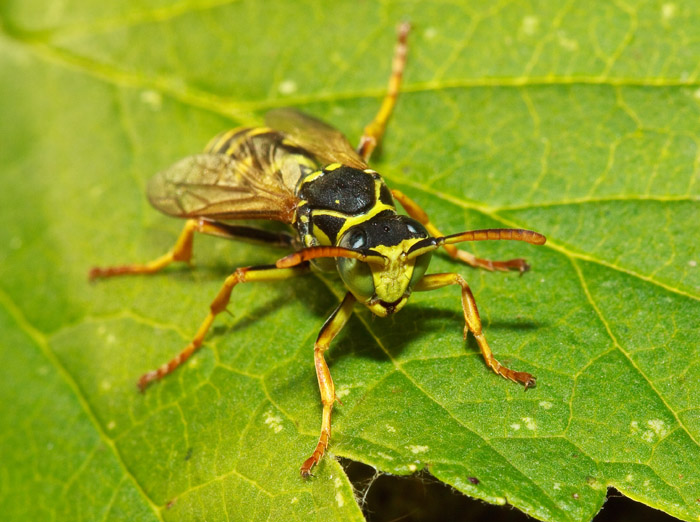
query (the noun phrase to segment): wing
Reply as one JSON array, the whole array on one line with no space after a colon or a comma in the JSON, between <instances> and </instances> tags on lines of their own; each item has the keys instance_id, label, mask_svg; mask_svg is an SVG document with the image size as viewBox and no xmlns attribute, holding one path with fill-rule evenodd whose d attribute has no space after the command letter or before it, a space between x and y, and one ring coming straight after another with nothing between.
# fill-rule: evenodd
<instances>
[{"instance_id":1,"label":"wing","mask_svg":"<svg viewBox=\"0 0 700 522\"><path fill-rule=\"evenodd\" d=\"M147 189L148 199L155 208L169 215L186 218L205 217L220 219L266 219L291 223L297 199L281 171L259 161L243 161L224 154L205 153L187 157L155 175L150 181Z\"/></svg>"},{"instance_id":2,"label":"wing","mask_svg":"<svg viewBox=\"0 0 700 522\"><path fill-rule=\"evenodd\" d=\"M368 168L366 164L341 132L324 122L294 109L284 108L270 111L266 114L265 119L267 125L272 128L283 132L288 140L312 154L321 162L327 164L335 162L361 169Z\"/></svg>"}]
</instances>

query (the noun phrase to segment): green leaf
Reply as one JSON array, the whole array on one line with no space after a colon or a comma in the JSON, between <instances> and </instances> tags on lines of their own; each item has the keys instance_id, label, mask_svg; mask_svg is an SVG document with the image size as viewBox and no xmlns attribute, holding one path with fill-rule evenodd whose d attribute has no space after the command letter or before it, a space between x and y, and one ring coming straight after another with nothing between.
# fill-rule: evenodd
<instances>
[{"instance_id":1,"label":"green leaf","mask_svg":"<svg viewBox=\"0 0 700 522\"><path fill-rule=\"evenodd\" d=\"M150 209L143 195L149 175L200 148L217 132L239 124L258 124L267 108L295 105L334 124L355 140L378 108L390 68L395 24L404 18L414 22L405 86L375 168L422 205L445 233L495 226L527 227L548 235L544 248L517 243L473 244L481 257L525 257L534 269L523 276L473 270L437 255L431 270L460 272L470 281L491 347L502 362L537 375L538 387L527 392L487 370L472 338L465 343L457 288L417 294L403 312L389 319L376 319L360 308L327 354L341 403L335 409L330 453L362 461L388 473L407 474L423 468L465 494L494 503L509 503L541 520L590 520L601 507L608 487L684 520L700 520L700 275L697 224L700 220L700 44L697 38L700 10L694 2L535 3L319 2L191 0L106 3L84 0L53 3L19 0L0 5L0 177L0 328L1 332L0 509L5 519L212 520L361 520L351 485L336 460L325 457L312 480L302 481L297 472L318 437L321 409L312 356L314 338L344 291L333 277L308 277L276 284L241 285L198 354L174 374L142 395L135 389L138 376L170 359L195 333L224 277L235 267L272 262L282 251L197 237L195 269L171 267L159 275L86 282L90 266L151 260L173 246L181 224Z\"/></svg>"}]
</instances>

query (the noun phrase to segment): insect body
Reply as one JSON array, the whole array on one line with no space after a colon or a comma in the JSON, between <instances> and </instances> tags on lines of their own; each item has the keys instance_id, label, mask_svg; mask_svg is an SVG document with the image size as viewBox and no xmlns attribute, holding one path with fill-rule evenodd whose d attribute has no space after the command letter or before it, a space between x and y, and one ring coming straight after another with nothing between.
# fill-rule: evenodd
<instances>
[{"instance_id":1,"label":"insect body","mask_svg":"<svg viewBox=\"0 0 700 522\"><path fill-rule=\"evenodd\" d=\"M307 478L328 447L331 430L331 412L336 398L334 385L323 354L349 318L357 300L382 318L401 310L413 291L427 291L450 285L460 285L466 331L474 335L487 365L502 376L530 388L536 381L529 373L514 371L500 364L493 356L483 334L475 300L465 280L457 273L426 274L432 252L443 246L451 256L473 266L494 270L525 270L529 268L523 259L494 261L478 258L453 246L455 242L508 239L543 245L545 237L535 232L519 229L494 229L470 231L444 236L419 206L401 192L389 189L379 174L369 168L366 163L381 137L395 103L404 65L408 25L400 28L389 91L374 121L366 129L357 151L337 129L291 108L272 111L266 117L267 127L238 129L222 133L211 141L203 154L187 157L154 177L148 185L148 196L153 206L167 214L188 219L174 249L151 263L92 269L90 278L156 272L174 261L190 261L195 231L232 239L243 239L294 249L293 253L271 265L238 268L228 277L210 306L210 311L192 341L168 363L140 377L140 389L172 372L200 347L216 316L226 308L235 286L241 283L282 280L317 270L337 271L349 292L323 326L314 346L314 359L323 407L321 433L317 447L301 467L301 475ZM247 226L232 225L231 220L260 219L281 221L290 225L294 234L270 232ZM397 214L395 200L400 203L409 216Z\"/></svg>"}]
</instances>

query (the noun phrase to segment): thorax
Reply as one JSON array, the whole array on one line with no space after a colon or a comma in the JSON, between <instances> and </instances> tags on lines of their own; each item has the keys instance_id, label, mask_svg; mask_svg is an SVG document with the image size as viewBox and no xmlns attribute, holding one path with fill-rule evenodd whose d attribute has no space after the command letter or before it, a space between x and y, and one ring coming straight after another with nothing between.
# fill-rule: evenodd
<instances>
[{"instance_id":1,"label":"thorax","mask_svg":"<svg viewBox=\"0 0 700 522\"><path fill-rule=\"evenodd\" d=\"M395 206L390 191L379 174L369 169L362 170L335 163L301 177L297 190L298 201L294 222L300 241L304 247L337 245L340 238L349 228L382 212L395 213ZM331 260L317 260L331 263L316 263L318 267L327 270L333 270L334 266Z\"/></svg>"}]
</instances>

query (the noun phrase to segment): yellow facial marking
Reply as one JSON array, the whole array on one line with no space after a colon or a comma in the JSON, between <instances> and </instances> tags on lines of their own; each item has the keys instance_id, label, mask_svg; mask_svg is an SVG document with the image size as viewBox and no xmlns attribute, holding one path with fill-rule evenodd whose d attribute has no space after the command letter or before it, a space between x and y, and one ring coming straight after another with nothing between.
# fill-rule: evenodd
<instances>
[{"instance_id":1,"label":"yellow facial marking","mask_svg":"<svg viewBox=\"0 0 700 522\"><path fill-rule=\"evenodd\" d=\"M329 246L333 244L328 237L320 227L314 225L313 230L313 236L317 239L319 244L322 245Z\"/></svg>"},{"instance_id":2,"label":"yellow facial marking","mask_svg":"<svg viewBox=\"0 0 700 522\"><path fill-rule=\"evenodd\" d=\"M415 266L415 259L407 259L406 253L412 245L421 240L416 238L403 240L400 244L390 246L378 245L372 249L386 257L385 265L371 264L373 280L375 288L375 296L364 303L375 314L383 317L387 315L387 309L379 302L393 303L393 312L399 311L406 303L411 291L409 286Z\"/></svg>"}]
</instances>

